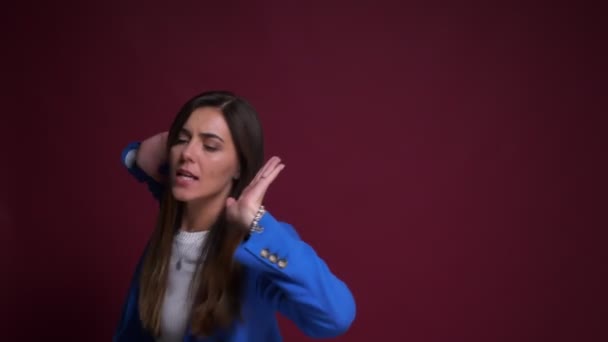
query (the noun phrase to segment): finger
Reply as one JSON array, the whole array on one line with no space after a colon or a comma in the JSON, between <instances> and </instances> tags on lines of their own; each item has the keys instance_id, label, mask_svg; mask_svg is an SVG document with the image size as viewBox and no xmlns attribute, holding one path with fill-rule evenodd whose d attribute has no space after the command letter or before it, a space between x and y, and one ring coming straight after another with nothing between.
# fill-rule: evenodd
<instances>
[{"instance_id":1,"label":"finger","mask_svg":"<svg viewBox=\"0 0 608 342\"><path fill-rule=\"evenodd\" d=\"M283 165L280 159L277 156L276 160L273 161L273 163L269 163L269 166L263 171L265 172L261 174L260 180L262 180L266 179L272 174L273 174L280 165Z\"/></svg>"},{"instance_id":2,"label":"finger","mask_svg":"<svg viewBox=\"0 0 608 342\"><path fill-rule=\"evenodd\" d=\"M269 174L259 180L251 190L251 197L261 201L265 195L266 192L271 183L275 180L279 173L285 168L285 164L281 163L274 168Z\"/></svg>"},{"instance_id":3,"label":"finger","mask_svg":"<svg viewBox=\"0 0 608 342\"><path fill-rule=\"evenodd\" d=\"M258 181L261 177L262 175L268 167L273 160L273 158L270 158L258 171L252 181L253 182Z\"/></svg>"},{"instance_id":4,"label":"finger","mask_svg":"<svg viewBox=\"0 0 608 342\"><path fill-rule=\"evenodd\" d=\"M265 178L267 173L269 173L269 170L271 170L275 168L281 161L282 160L278 157L276 156L272 156L266 163L258 172L255 177L253 181L256 182L260 180L261 178Z\"/></svg>"}]
</instances>

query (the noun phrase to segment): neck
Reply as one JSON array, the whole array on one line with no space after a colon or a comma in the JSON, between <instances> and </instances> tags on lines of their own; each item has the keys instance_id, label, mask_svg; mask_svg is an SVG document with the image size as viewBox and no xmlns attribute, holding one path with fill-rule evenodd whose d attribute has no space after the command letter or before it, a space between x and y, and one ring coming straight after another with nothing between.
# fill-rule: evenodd
<instances>
[{"instance_id":1,"label":"neck","mask_svg":"<svg viewBox=\"0 0 608 342\"><path fill-rule=\"evenodd\" d=\"M191 232L210 230L213 225L221 214L225 206L226 198L223 196L218 196L214 198L201 199L190 201L185 204L181 222L181 230Z\"/></svg>"}]
</instances>

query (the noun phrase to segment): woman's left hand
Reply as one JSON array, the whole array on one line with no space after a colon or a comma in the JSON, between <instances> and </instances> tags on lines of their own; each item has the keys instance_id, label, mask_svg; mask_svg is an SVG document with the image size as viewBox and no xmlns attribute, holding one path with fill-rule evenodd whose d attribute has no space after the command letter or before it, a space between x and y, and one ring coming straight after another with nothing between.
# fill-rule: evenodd
<instances>
[{"instance_id":1,"label":"woman's left hand","mask_svg":"<svg viewBox=\"0 0 608 342\"><path fill-rule=\"evenodd\" d=\"M258 210L262 204L266 192L269 186L274 180L285 166L278 157L273 155L259 171L249 185L243 191L238 199L231 197L228 198L226 204L226 211L229 221L236 222L245 228L249 228Z\"/></svg>"}]
</instances>

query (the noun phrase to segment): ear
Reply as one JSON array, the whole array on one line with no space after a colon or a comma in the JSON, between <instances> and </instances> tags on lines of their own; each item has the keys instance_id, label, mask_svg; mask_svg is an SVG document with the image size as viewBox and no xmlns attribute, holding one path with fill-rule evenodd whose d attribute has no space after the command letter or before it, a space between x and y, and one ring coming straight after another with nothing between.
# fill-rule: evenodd
<instances>
[{"instance_id":1,"label":"ear","mask_svg":"<svg viewBox=\"0 0 608 342\"><path fill-rule=\"evenodd\" d=\"M233 180L235 180L235 181L239 179L240 177L240 170L237 170L236 174L233 176Z\"/></svg>"}]
</instances>

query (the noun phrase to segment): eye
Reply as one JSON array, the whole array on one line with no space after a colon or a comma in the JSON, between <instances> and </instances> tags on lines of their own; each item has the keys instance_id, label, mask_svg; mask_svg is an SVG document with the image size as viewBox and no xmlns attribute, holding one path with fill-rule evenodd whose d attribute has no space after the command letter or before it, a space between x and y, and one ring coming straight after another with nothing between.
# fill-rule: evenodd
<instances>
[{"instance_id":1,"label":"eye","mask_svg":"<svg viewBox=\"0 0 608 342\"><path fill-rule=\"evenodd\" d=\"M212 151L210 152L217 151L218 149L218 148L214 146L206 145L204 145L205 150Z\"/></svg>"},{"instance_id":2,"label":"eye","mask_svg":"<svg viewBox=\"0 0 608 342\"><path fill-rule=\"evenodd\" d=\"M176 141L176 144L182 144L187 143L188 140L187 139L183 137L179 137Z\"/></svg>"}]
</instances>

